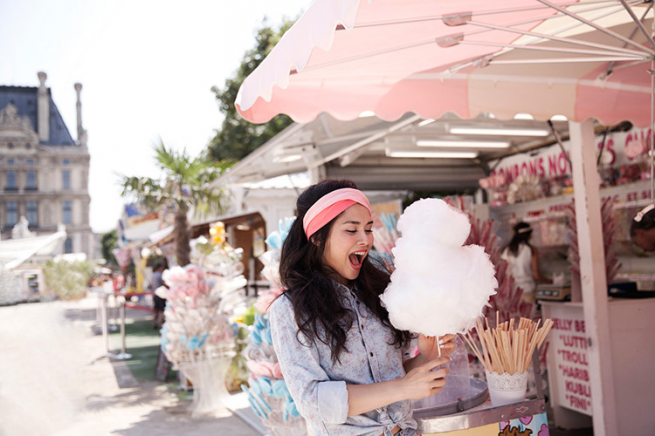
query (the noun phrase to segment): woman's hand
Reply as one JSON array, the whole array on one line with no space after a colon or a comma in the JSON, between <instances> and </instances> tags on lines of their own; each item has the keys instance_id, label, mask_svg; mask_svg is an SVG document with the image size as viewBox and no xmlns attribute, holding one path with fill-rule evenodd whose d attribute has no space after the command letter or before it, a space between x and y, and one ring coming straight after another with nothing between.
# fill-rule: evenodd
<instances>
[{"instance_id":1,"label":"woman's hand","mask_svg":"<svg viewBox=\"0 0 655 436\"><path fill-rule=\"evenodd\" d=\"M426 359L430 361L436 359L440 356L449 356L455 348L455 344L454 342L455 336L450 334L440 337L438 341L436 337L429 337L419 334L418 341L418 349L420 354ZM441 345L441 353L439 353L439 348Z\"/></svg>"},{"instance_id":2,"label":"woman's hand","mask_svg":"<svg viewBox=\"0 0 655 436\"><path fill-rule=\"evenodd\" d=\"M419 366L409 371L405 376L398 380L403 393L403 398L411 400L417 400L431 396L441 391L446 382L444 378L450 371L446 368L434 369L451 361L450 358L445 356L437 358Z\"/></svg>"}]
</instances>

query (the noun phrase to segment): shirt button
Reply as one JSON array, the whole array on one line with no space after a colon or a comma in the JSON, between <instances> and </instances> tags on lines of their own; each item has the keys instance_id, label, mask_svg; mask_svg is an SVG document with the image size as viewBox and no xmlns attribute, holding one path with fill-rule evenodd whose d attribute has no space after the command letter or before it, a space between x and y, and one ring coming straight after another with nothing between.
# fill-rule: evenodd
<instances>
[{"instance_id":1,"label":"shirt button","mask_svg":"<svg viewBox=\"0 0 655 436\"><path fill-rule=\"evenodd\" d=\"M374 355L374 353L372 352L370 352L370 356L373 357Z\"/></svg>"},{"instance_id":2,"label":"shirt button","mask_svg":"<svg viewBox=\"0 0 655 436\"><path fill-rule=\"evenodd\" d=\"M362 329L364 329L364 325L362 323L361 328Z\"/></svg>"}]
</instances>

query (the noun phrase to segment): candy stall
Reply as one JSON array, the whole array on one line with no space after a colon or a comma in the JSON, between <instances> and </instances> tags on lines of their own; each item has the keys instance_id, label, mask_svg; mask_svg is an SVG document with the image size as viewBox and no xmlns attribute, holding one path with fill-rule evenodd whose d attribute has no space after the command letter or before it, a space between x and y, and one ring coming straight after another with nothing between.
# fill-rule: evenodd
<instances>
[{"instance_id":1,"label":"candy stall","mask_svg":"<svg viewBox=\"0 0 655 436\"><path fill-rule=\"evenodd\" d=\"M552 279L552 283L539 284L535 293L544 317L555 321L547 344L548 382L550 403L556 425L566 428L591 427L599 401L613 410L621 434L651 434L655 421L650 417L649 406L655 399L655 379L644 364L655 358L655 342L651 333L654 327L651 314L655 307L655 270L652 255L642 251L631 242L629 231L631 219L640 209L652 202L648 145L649 130L634 128L627 122L612 128L599 128L586 139L595 146L586 151L595 179L585 186L580 182L578 192L574 191L575 153L579 151L568 140L527 153L515 155L490 163L496 170L480 183L487 191L490 202L490 216L498 222L499 234L505 242L510 239L512 226L519 221L529 223L533 229L532 244L538 251L541 271ZM590 214L585 216L584 205L594 187L597 201L593 207L600 210L598 225L602 239L582 241L589 233L579 234L578 219L590 223ZM603 378L597 373L601 343L604 355L601 365L607 365ZM606 390L602 400L595 393L602 384ZM585 252L580 242L597 248ZM584 281L591 294L583 294ZM590 334L590 324L595 326L596 334ZM592 265L598 273L589 275ZM588 273L580 273L584 263Z\"/></svg>"}]
</instances>

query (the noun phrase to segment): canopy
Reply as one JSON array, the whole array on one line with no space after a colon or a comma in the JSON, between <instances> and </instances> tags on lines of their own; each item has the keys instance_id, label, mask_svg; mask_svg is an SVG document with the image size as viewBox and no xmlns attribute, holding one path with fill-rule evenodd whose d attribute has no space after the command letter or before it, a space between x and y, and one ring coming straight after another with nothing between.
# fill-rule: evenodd
<instances>
[{"instance_id":1,"label":"canopy","mask_svg":"<svg viewBox=\"0 0 655 436\"><path fill-rule=\"evenodd\" d=\"M33 256L45 256L53 254L61 245L66 238L67 234L64 230L52 234L26 238L4 240L0 241L0 263L7 269L13 269Z\"/></svg>"},{"instance_id":2,"label":"canopy","mask_svg":"<svg viewBox=\"0 0 655 436\"><path fill-rule=\"evenodd\" d=\"M652 23L651 4L634 1L621 3L607 0L463 0L457 1L407 0L315 0L308 10L284 36L264 61L244 82L237 97L236 106L243 117L253 122L262 123L281 113L289 114L296 122L308 123L324 111L341 120L355 119L364 111L372 111L384 120L396 120L409 111L426 118L437 118L450 110L464 118L474 117L482 112L492 112L497 118L510 119L518 112L527 112L538 120L546 120L556 115L564 115L570 120L581 122L593 116L606 125L628 120L640 127L650 125L651 77L647 70L655 51L646 30Z\"/></svg>"}]
</instances>

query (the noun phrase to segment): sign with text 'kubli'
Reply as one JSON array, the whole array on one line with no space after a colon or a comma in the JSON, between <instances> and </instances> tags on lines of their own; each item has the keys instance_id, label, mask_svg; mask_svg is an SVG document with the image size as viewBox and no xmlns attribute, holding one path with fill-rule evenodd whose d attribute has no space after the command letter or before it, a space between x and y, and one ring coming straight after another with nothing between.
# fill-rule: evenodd
<instances>
[{"instance_id":1,"label":"sign with text 'kubli'","mask_svg":"<svg viewBox=\"0 0 655 436\"><path fill-rule=\"evenodd\" d=\"M578 316L568 311L553 310L552 316L553 324L552 331L549 336L550 344L556 357L554 362L548 363L549 371L557 371L558 397L560 406L568 408L592 416L591 393L589 371L589 361L587 353L587 341L584 318L581 310Z\"/></svg>"}]
</instances>

